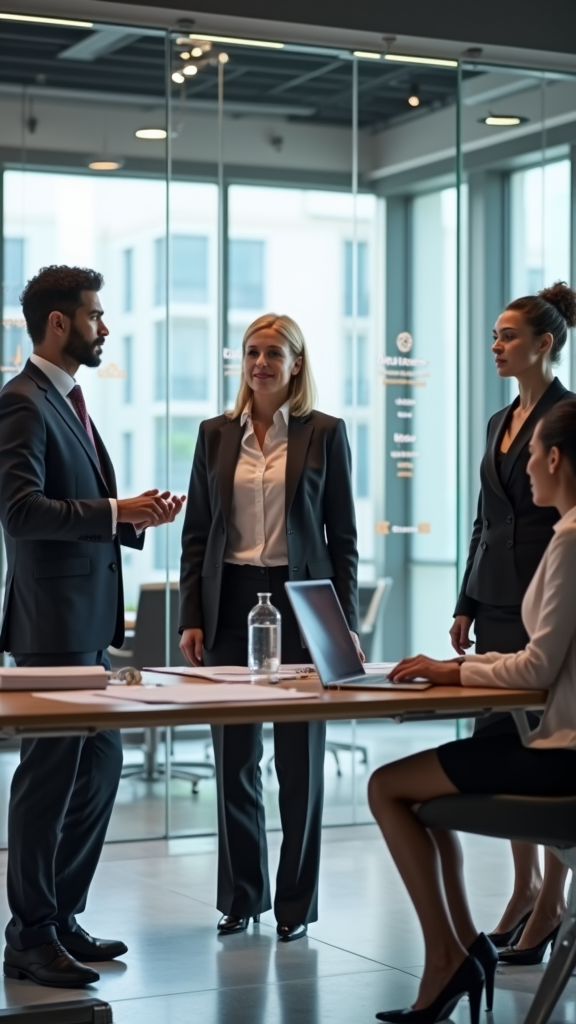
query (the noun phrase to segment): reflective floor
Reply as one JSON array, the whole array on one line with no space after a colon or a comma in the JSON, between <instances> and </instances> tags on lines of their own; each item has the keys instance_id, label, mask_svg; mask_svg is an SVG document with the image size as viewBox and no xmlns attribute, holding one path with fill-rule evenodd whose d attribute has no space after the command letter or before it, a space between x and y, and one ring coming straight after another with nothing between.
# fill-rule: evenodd
<instances>
[{"instance_id":1,"label":"reflective floor","mask_svg":"<svg viewBox=\"0 0 576 1024\"><path fill-rule=\"evenodd\" d=\"M415 993L422 956L422 941L415 916L374 825L324 830L319 922L311 926L309 937L290 945L277 945L271 913L246 933L219 940L215 928L218 916L213 905L215 886L215 842L212 837L107 845L82 922L93 934L125 939L130 949L124 961L101 965L101 982L89 994L111 1002L116 1024L192 1024L354 1024L373 1021L376 1010L409 1004ZM473 907L479 927L487 930L494 925L510 886L511 866L506 843L468 836L465 841L467 873ZM521 1024L544 968L500 969L493 1018L494 1024ZM79 998L83 993L40 988L28 982L5 981L0 1006ZM572 1024L576 1019L576 980L572 980L552 1020ZM453 1017L458 1024L468 1024L468 1006L463 1001ZM269 836L273 865L278 851L278 833ZM5 854L0 855L0 870L5 870Z\"/></svg>"}]
</instances>

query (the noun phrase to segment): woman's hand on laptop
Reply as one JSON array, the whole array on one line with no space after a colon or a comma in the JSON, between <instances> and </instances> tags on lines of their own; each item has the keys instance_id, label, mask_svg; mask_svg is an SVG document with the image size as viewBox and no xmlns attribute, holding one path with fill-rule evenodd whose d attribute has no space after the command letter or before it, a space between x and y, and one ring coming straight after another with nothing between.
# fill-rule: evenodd
<instances>
[{"instance_id":1,"label":"woman's hand on laptop","mask_svg":"<svg viewBox=\"0 0 576 1024\"><path fill-rule=\"evenodd\" d=\"M359 657L361 662L364 663L366 662L366 658L361 648L359 639L358 635L354 632L350 631L355 646Z\"/></svg>"},{"instance_id":2,"label":"woman's hand on laptop","mask_svg":"<svg viewBox=\"0 0 576 1024\"><path fill-rule=\"evenodd\" d=\"M459 685L461 681L460 659L441 661L430 658L423 655L418 655L411 658L405 658L395 666L389 674L389 680L397 682L408 680L421 679L440 685Z\"/></svg>"}]
</instances>

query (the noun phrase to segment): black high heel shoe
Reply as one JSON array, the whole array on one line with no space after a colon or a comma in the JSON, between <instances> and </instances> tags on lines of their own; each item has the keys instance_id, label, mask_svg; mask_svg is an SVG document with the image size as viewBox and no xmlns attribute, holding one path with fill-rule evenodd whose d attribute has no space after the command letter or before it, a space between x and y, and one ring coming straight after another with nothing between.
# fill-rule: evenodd
<instances>
[{"instance_id":1,"label":"black high heel shoe","mask_svg":"<svg viewBox=\"0 0 576 1024\"><path fill-rule=\"evenodd\" d=\"M496 948L506 948L513 945L518 942L527 923L533 911L531 909L522 917L516 926L504 932L498 932L488 933L487 937Z\"/></svg>"},{"instance_id":2,"label":"black high heel shoe","mask_svg":"<svg viewBox=\"0 0 576 1024\"><path fill-rule=\"evenodd\" d=\"M376 1014L376 1019L393 1024L435 1024L448 1018L462 997L467 994L470 1002L470 1024L479 1024L480 1008L484 983L484 972L479 962L469 954L430 1006L420 1010L408 1009L385 1011Z\"/></svg>"},{"instance_id":3,"label":"black high heel shoe","mask_svg":"<svg viewBox=\"0 0 576 1024\"><path fill-rule=\"evenodd\" d=\"M560 926L559 925L538 944L527 949L518 949L513 945L499 952L499 962L503 964L521 966L536 965L541 963L544 957L547 947L551 942L553 948Z\"/></svg>"},{"instance_id":4,"label":"black high heel shoe","mask_svg":"<svg viewBox=\"0 0 576 1024\"><path fill-rule=\"evenodd\" d=\"M217 927L219 934L224 935L239 933L246 930L250 921L250 917L244 918L240 918L233 915L223 915L219 921ZM254 924L260 924L260 914L253 916Z\"/></svg>"},{"instance_id":5,"label":"black high heel shoe","mask_svg":"<svg viewBox=\"0 0 576 1024\"><path fill-rule=\"evenodd\" d=\"M468 953L478 961L483 969L485 975L486 997L486 1007L487 1011L491 1011L493 1007L494 985L496 972L499 960L498 950L490 940L484 933L480 933L468 949Z\"/></svg>"}]
</instances>

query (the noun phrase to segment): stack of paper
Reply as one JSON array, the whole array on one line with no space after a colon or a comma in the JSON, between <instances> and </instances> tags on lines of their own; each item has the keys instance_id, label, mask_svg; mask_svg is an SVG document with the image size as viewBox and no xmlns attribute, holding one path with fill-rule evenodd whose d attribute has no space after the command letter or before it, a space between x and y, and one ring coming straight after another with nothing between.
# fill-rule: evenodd
<instances>
[{"instance_id":1,"label":"stack of paper","mask_svg":"<svg viewBox=\"0 0 576 1024\"><path fill-rule=\"evenodd\" d=\"M0 668L0 691L41 690L54 690L105 689L108 683L109 676L102 665L96 666L69 666L22 668Z\"/></svg>"},{"instance_id":2,"label":"stack of paper","mask_svg":"<svg viewBox=\"0 0 576 1024\"><path fill-rule=\"evenodd\" d=\"M170 667L145 667L143 671L174 675L192 679L201 679L216 683L239 683L256 681L259 677L249 671L247 667L237 666L196 667L186 666L174 666ZM311 673L316 672L312 666L288 665L282 665L278 672L271 676L275 681L294 680L301 678L306 669Z\"/></svg>"}]
</instances>

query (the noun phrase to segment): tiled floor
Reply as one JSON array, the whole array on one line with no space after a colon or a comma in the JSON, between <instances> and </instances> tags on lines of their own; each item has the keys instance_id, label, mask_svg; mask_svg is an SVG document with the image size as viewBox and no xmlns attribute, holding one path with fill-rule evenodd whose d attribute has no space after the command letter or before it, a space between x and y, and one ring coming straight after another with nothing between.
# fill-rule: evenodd
<instances>
[{"instance_id":1,"label":"tiled floor","mask_svg":"<svg viewBox=\"0 0 576 1024\"><path fill-rule=\"evenodd\" d=\"M311 927L309 937L291 945L277 945L271 913L264 916L262 924L240 935L219 939L214 928L218 917L213 905L215 885L215 840L199 838L106 846L83 923L93 934L123 938L130 947L124 961L101 966L101 981L89 994L112 1002L115 1024L356 1024L372 1021L378 1008L407 1005L414 996L422 957L422 944L416 918L374 826L324 830L320 921ZM479 927L487 930L494 925L510 884L510 859L505 843L467 836L465 843L469 888ZM499 971L493 1021L497 1024L521 1024L543 967ZM0 1006L79 998L83 994L42 988L27 982L5 981ZM576 1024L576 981L572 981L552 1020ZM453 1017L460 1024L467 1024L469 1010L463 1001ZM274 863L280 837L272 833L270 843Z\"/></svg>"}]
</instances>

